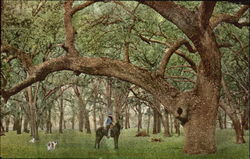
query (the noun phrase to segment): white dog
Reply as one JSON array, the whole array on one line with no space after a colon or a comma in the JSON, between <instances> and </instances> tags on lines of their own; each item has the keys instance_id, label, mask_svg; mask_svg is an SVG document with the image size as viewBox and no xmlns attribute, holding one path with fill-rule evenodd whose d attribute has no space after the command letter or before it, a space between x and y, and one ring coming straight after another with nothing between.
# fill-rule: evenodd
<instances>
[{"instance_id":1,"label":"white dog","mask_svg":"<svg viewBox=\"0 0 250 159\"><path fill-rule=\"evenodd\" d=\"M50 150L54 150L56 148L57 142L55 141L49 141L47 145L48 152Z\"/></svg>"},{"instance_id":2,"label":"white dog","mask_svg":"<svg viewBox=\"0 0 250 159\"><path fill-rule=\"evenodd\" d=\"M33 138L28 142L32 143L35 143L35 138Z\"/></svg>"}]
</instances>

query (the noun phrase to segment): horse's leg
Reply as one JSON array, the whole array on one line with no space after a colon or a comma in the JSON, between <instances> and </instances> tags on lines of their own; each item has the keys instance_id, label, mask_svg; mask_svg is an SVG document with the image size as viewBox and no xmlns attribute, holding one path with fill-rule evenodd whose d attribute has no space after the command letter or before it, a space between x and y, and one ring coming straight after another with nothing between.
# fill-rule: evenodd
<instances>
[{"instance_id":1,"label":"horse's leg","mask_svg":"<svg viewBox=\"0 0 250 159\"><path fill-rule=\"evenodd\" d=\"M97 142L98 146L97 144L99 150L100 146L100 143L103 137L103 135L99 137Z\"/></svg>"},{"instance_id":2,"label":"horse's leg","mask_svg":"<svg viewBox=\"0 0 250 159\"><path fill-rule=\"evenodd\" d=\"M118 136L114 136L114 141L115 149L118 149Z\"/></svg>"}]
</instances>

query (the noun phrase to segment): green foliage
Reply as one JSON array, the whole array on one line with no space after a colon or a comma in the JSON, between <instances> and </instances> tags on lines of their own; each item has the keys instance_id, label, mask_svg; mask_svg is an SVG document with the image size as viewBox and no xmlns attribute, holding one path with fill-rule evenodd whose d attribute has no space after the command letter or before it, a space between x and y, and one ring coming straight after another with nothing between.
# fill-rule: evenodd
<instances>
[{"instance_id":1,"label":"green foliage","mask_svg":"<svg viewBox=\"0 0 250 159\"><path fill-rule=\"evenodd\" d=\"M189 159L248 159L248 149L249 143L243 144L234 144L234 133L232 129L222 130L218 130L217 133L218 150L216 154L204 155L189 155L183 154L182 150L184 137L182 136L178 137L174 136L169 138L163 138L163 134L153 135L149 137L135 137L136 131L135 129L130 129L128 130L122 130L119 142L119 149L114 151L113 139L104 138L101 143L101 148L98 150L94 148L94 134L91 135L70 130L66 130L63 134L56 133L50 134L45 134L41 132L40 142L33 144L28 142L30 139L30 134L25 134L17 135L13 132L6 133L6 136L1 136L1 157L6 158L17 158L15 157L28 158L30 157L35 158L95 158L100 158L104 159L108 158L116 159L114 158L129 159L135 158L142 159L157 159L161 158L168 159L178 159L182 158ZM59 142L56 149L52 151L47 151L46 143L51 140ZM162 138L164 142L151 142L151 137ZM246 137L248 140L248 131Z\"/></svg>"}]
</instances>

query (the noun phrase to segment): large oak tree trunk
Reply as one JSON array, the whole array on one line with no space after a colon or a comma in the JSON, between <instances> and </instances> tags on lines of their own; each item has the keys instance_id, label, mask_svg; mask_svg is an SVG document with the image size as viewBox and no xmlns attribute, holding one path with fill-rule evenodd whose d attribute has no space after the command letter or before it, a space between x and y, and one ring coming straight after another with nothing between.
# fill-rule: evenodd
<instances>
[{"instance_id":1,"label":"large oak tree trunk","mask_svg":"<svg viewBox=\"0 0 250 159\"><path fill-rule=\"evenodd\" d=\"M216 151L215 133L216 125L217 113L219 102L221 83L221 55L216 42L215 37L211 29L207 27L207 30L202 31L202 34L193 41L202 59L199 65L197 72L197 81L196 88L185 95L185 93L182 93L182 96L177 105L184 109L177 109L177 114L182 114L188 112L186 116L188 122L182 120L183 125L184 123L185 139L184 152L191 154L204 154L215 153Z\"/></svg>"}]
</instances>

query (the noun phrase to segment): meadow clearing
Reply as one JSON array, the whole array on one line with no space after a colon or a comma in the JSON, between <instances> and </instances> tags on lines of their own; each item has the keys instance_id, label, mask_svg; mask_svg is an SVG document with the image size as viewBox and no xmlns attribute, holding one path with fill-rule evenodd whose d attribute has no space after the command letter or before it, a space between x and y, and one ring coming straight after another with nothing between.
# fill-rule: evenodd
<instances>
[{"instance_id":1,"label":"meadow clearing","mask_svg":"<svg viewBox=\"0 0 250 159\"><path fill-rule=\"evenodd\" d=\"M190 155L184 154L182 150L184 137L183 134L180 136L165 137L161 134L153 135L151 133L150 137L135 137L136 131L135 129L122 129L119 144L119 150L114 150L113 139L107 139L106 137L102 140L100 149L95 149L94 144L95 138L94 133L91 134L81 133L76 130L65 130L63 134L55 132L51 134L46 134L41 131L40 134L40 143L31 143L27 142L31 139L30 134L24 133L20 135L16 135L16 132L12 131L6 133L6 136L1 136L1 157L4 158L79 158L102 159L178 159L249 159L249 131L246 131L245 137L248 143L244 144L235 144L234 133L232 129L216 130L217 142L217 153L209 155ZM59 142L56 149L52 151L47 151L46 143L51 140ZM151 137L160 137L164 142L151 142Z\"/></svg>"}]
</instances>

